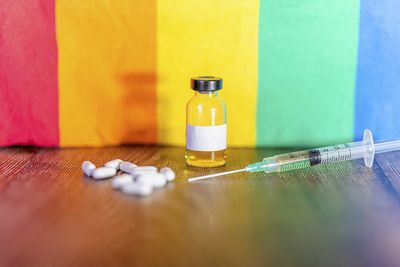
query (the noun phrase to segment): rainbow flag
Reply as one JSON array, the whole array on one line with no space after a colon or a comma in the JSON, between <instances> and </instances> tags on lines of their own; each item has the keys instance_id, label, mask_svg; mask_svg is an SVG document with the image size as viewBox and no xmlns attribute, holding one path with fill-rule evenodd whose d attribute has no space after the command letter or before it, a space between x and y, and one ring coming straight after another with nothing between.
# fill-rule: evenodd
<instances>
[{"instance_id":1,"label":"rainbow flag","mask_svg":"<svg viewBox=\"0 0 400 267\"><path fill-rule=\"evenodd\" d=\"M224 78L224 89L220 92L228 107L228 145L233 146L314 146L360 139L364 128L370 128L377 138L400 138L400 2L396 0L199 0L192 1L164 0L86 0L1 0L0 5L0 146L18 144L57 147L94 146L125 144L127 143L181 145L185 144L185 105L194 93L188 88L191 76L216 75Z\"/></svg>"}]
</instances>

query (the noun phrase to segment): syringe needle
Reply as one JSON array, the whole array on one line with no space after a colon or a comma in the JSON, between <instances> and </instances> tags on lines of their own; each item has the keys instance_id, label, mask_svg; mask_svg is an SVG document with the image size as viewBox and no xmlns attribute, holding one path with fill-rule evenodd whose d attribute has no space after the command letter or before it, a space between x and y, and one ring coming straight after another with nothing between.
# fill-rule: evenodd
<instances>
[{"instance_id":1,"label":"syringe needle","mask_svg":"<svg viewBox=\"0 0 400 267\"><path fill-rule=\"evenodd\" d=\"M191 182L207 179L214 177L226 175L234 173L246 171L246 169L238 169L240 170L236 170L225 172L219 173L207 175L197 177L189 178L188 181Z\"/></svg>"}]
</instances>

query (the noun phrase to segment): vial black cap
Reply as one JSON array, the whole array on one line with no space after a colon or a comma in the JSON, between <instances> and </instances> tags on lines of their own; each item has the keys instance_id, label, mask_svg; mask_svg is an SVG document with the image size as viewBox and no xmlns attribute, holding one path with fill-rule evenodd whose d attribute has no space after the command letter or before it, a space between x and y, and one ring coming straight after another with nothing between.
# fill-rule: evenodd
<instances>
[{"instance_id":1,"label":"vial black cap","mask_svg":"<svg viewBox=\"0 0 400 267\"><path fill-rule=\"evenodd\" d=\"M222 87L223 82L222 78L214 76L198 76L200 77L195 77L191 78L191 88L196 91L205 92L211 92L220 90Z\"/></svg>"}]
</instances>

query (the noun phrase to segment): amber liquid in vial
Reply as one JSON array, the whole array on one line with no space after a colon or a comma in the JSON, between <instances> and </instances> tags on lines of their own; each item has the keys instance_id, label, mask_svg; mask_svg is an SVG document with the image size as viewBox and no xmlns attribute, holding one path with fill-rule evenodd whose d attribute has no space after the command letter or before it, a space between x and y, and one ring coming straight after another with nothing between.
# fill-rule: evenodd
<instances>
[{"instance_id":1,"label":"amber liquid in vial","mask_svg":"<svg viewBox=\"0 0 400 267\"><path fill-rule=\"evenodd\" d=\"M218 92L195 92L195 96L187 103L187 125L200 126L217 126L226 124L226 106L222 99L218 98ZM199 167L216 167L225 165L226 161L226 148L218 151L198 151L187 149L186 150L185 158L188 165Z\"/></svg>"}]
</instances>

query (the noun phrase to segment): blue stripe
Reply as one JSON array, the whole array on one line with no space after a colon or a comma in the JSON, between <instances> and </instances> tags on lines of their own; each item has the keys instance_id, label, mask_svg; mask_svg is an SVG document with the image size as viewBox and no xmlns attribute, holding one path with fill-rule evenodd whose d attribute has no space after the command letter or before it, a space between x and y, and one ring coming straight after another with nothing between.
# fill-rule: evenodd
<instances>
[{"instance_id":1,"label":"blue stripe","mask_svg":"<svg viewBox=\"0 0 400 267\"><path fill-rule=\"evenodd\" d=\"M356 85L355 122L355 131L354 136L355 140L361 139L364 128L370 128L374 135L375 139L400 138L400 0L361 0L360 24L358 66Z\"/></svg>"}]
</instances>

